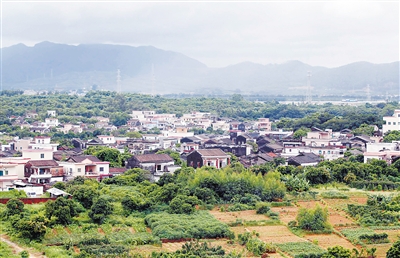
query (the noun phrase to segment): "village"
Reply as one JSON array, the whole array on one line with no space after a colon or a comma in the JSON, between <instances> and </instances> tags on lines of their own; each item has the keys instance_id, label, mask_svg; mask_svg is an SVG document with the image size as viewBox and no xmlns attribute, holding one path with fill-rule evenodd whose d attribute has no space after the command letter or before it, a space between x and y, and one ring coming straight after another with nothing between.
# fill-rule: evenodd
<instances>
[{"instance_id":1,"label":"village","mask_svg":"<svg viewBox=\"0 0 400 258\"><path fill-rule=\"evenodd\" d=\"M163 174L173 173L183 165L195 168L207 166L222 168L230 164L233 156L246 168L256 165L262 165L280 157L283 165L304 166L316 166L320 161L344 158L347 152L354 156L361 155L365 164L372 159L383 160L390 164L400 157L400 142L396 141L389 143L382 142L382 136L389 131L400 129L400 110L395 110L393 116L383 117L384 122L382 130L372 124L374 136L354 135L349 128L336 132L329 129L322 130L313 126L304 137L294 137L294 131L272 130L273 122L266 118L260 118L256 121L250 122L234 121L228 118L220 118L210 113L194 112L177 117L176 114L160 114L150 110L142 111L132 111L126 125L121 125L131 132L147 131L158 132L151 134L137 134L132 137L113 136L112 131L119 129L110 123L109 118L96 117L95 129L104 129L109 135L100 135L86 141L77 138L71 139L69 147L55 142L45 133L56 130L65 134L71 131L81 133L88 128L84 123L70 124L61 124L58 120L56 111L50 109L47 113L48 117L42 122L27 123L25 119L38 117L36 112L29 112L23 117L12 117L14 124L41 135L32 138L14 139L1 144L0 173L0 191L15 189L23 190L31 197L39 197L56 182L68 181L78 176L100 180L119 175L132 168L140 168L149 171L153 182L158 181ZM92 146L102 146L117 150L122 153L127 152L132 156L123 162L124 166L118 167L110 166L110 161L103 161L92 155L85 155L83 151ZM163 150L169 150L179 154L181 162L177 162L167 154L155 154ZM204 133L195 134L193 129ZM211 128L213 133L206 133Z\"/></svg>"}]
</instances>

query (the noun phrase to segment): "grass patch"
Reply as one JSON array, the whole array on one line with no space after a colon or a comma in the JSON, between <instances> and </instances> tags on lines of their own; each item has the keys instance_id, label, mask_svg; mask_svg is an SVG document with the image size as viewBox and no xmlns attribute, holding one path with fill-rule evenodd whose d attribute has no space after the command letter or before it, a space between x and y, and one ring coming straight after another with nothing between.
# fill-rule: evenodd
<instances>
[{"instance_id":1,"label":"grass patch","mask_svg":"<svg viewBox=\"0 0 400 258\"><path fill-rule=\"evenodd\" d=\"M228 223L228 226L232 227L243 226L265 226L278 225L282 225L282 223L278 220L273 219L269 220L252 220L248 221L240 219L236 219L236 221Z\"/></svg>"},{"instance_id":2,"label":"grass patch","mask_svg":"<svg viewBox=\"0 0 400 258\"><path fill-rule=\"evenodd\" d=\"M321 193L321 197L325 198L326 199L349 199L349 198L346 194L336 191L326 191Z\"/></svg>"},{"instance_id":3,"label":"grass patch","mask_svg":"<svg viewBox=\"0 0 400 258\"><path fill-rule=\"evenodd\" d=\"M234 233L230 231L228 225L225 224L219 221L206 211L197 211L196 213L188 215L184 214L175 214L161 213L148 215L145 219L146 224L151 228L154 235L161 238L170 239L193 238L216 238L233 237Z\"/></svg>"},{"instance_id":4,"label":"grass patch","mask_svg":"<svg viewBox=\"0 0 400 258\"><path fill-rule=\"evenodd\" d=\"M371 235L376 233L371 229L369 228L347 228L349 229L344 229L340 230L341 233L354 244L359 244L363 245L363 242L358 238L362 235Z\"/></svg>"},{"instance_id":5,"label":"grass patch","mask_svg":"<svg viewBox=\"0 0 400 258\"><path fill-rule=\"evenodd\" d=\"M14 258L18 258L21 256L15 255L13 253L13 249L5 243L0 241L0 257Z\"/></svg>"},{"instance_id":6,"label":"grass patch","mask_svg":"<svg viewBox=\"0 0 400 258\"><path fill-rule=\"evenodd\" d=\"M277 244L276 245L281 251L285 252L294 257L298 256L299 255L308 255L313 254L320 255L326 252L323 248L319 247L319 246L309 242L287 242L289 243Z\"/></svg>"}]
</instances>

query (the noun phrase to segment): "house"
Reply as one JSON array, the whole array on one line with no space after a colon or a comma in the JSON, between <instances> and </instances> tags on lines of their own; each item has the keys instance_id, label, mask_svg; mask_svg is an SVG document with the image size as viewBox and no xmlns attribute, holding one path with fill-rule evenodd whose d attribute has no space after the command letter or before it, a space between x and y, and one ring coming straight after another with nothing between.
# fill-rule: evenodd
<instances>
[{"instance_id":1,"label":"house","mask_svg":"<svg viewBox=\"0 0 400 258\"><path fill-rule=\"evenodd\" d=\"M270 143L271 144L267 144L260 146L259 147L259 151L265 153L273 152L274 153L282 153L282 152L284 148L283 146L278 144Z\"/></svg>"},{"instance_id":2,"label":"house","mask_svg":"<svg viewBox=\"0 0 400 258\"><path fill-rule=\"evenodd\" d=\"M288 160L288 165L299 166L316 166L321 160L321 158L317 155L313 153L300 153L299 155L294 157L290 157Z\"/></svg>"},{"instance_id":3,"label":"house","mask_svg":"<svg viewBox=\"0 0 400 258\"><path fill-rule=\"evenodd\" d=\"M385 116L383 117L384 123L382 126L382 130L383 134L388 133L386 132L391 131L400 130L400 109L396 109L395 111L394 109L394 114L391 116Z\"/></svg>"},{"instance_id":4,"label":"house","mask_svg":"<svg viewBox=\"0 0 400 258\"><path fill-rule=\"evenodd\" d=\"M18 174L17 170L18 168L18 164L2 164L4 163L0 164L0 191L8 191L11 187L11 189L15 187L13 187L13 182L16 180L18 180Z\"/></svg>"},{"instance_id":5,"label":"house","mask_svg":"<svg viewBox=\"0 0 400 258\"><path fill-rule=\"evenodd\" d=\"M174 165L174 160L167 154L145 154L143 155L135 155L126 161L126 166L128 169L133 168L140 168L149 171L151 175L150 181L158 181L160 177L166 173L174 173L178 169L182 167Z\"/></svg>"},{"instance_id":6,"label":"house","mask_svg":"<svg viewBox=\"0 0 400 258\"><path fill-rule=\"evenodd\" d=\"M189 153L195 150L198 150L199 148L199 144L191 142L185 142L181 144L180 148L180 152L183 153Z\"/></svg>"},{"instance_id":7,"label":"house","mask_svg":"<svg viewBox=\"0 0 400 258\"><path fill-rule=\"evenodd\" d=\"M28 158L32 160L52 160L53 158L53 150L51 149L28 149L22 151L22 157L24 158Z\"/></svg>"},{"instance_id":8,"label":"house","mask_svg":"<svg viewBox=\"0 0 400 258\"><path fill-rule=\"evenodd\" d=\"M116 143L115 137L111 135L98 135L97 138L103 142L105 144L112 144Z\"/></svg>"},{"instance_id":9,"label":"house","mask_svg":"<svg viewBox=\"0 0 400 258\"><path fill-rule=\"evenodd\" d=\"M59 163L64 169L67 176L75 177L78 176L83 176L97 179L101 175L105 175L109 174L109 162L99 160L97 157L90 155L79 155L77 156L71 156L64 161Z\"/></svg>"},{"instance_id":10,"label":"house","mask_svg":"<svg viewBox=\"0 0 400 258\"><path fill-rule=\"evenodd\" d=\"M51 182L59 181L63 181L64 172L63 167L59 165L56 161L52 160L29 160L25 165L25 177L28 178L28 182L32 183L43 184L48 184Z\"/></svg>"},{"instance_id":11,"label":"house","mask_svg":"<svg viewBox=\"0 0 400 258\"><path fill-rule=\"evenodd\" d=\"M269 121L269 118L258 118L258 121L256 122L258 130L267 131L271 131L272 126L272 122Z\"/></svg>"},{"instance_id":12,"label":"house","mask_svg":"<svg viewBox=\"0 0 400 258\"><path fill-rule=\"evenodd\" d=\"M44 122L43 126L50 127L56 127L60 124L58 119L57 118L49 117L51 118L46 118L45 120L45 124Z\"/></svg>"},{"instance_id":13,"label":"house","mask_svg":"<svg viewBox=\"0 0 400 258\"><path fill-rule=\"evenodd\" d=\"M52 117L56 117L57 116L57 112L54 110L48 110L47 112L47 116Z\"/></svg>"},{"instance_id":14,"label":"house","mask_svg":"<svg viewBox=\"0 0 400 258\"><path fill-rule=\"evenodd\" d=\"M187 165L192 167L195 168L199 168L203 166L210 166L218 168L222 168L230 164L230 155L227 154L220 149L199 149L187 155Z\"/></svg>"},{"instance_id":15,"label":"house","mask_svg":"<svg viewBox=\"0 0 400 258\"><path fill-rule=\"evenodd\" d=\"M135 155L128 159L126 163L127 164L126 166L128 169L133 168L139 168L147 170L151 172L168 172L168 166L173 166L174 164L174 160L167 154L145 154L143 155Z\"/></svg>"}]
</instances>

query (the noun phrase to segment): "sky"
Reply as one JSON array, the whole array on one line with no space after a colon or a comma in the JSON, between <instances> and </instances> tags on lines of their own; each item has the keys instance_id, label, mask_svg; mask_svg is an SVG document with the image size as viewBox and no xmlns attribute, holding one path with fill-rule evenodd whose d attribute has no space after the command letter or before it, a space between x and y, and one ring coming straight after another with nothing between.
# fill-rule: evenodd
<instances>
[{"instance_id":1,"label":"sky","mask_svg":"<svg viewBox=\"0 0 400 258\"><path fill-rule=\"evenodd\" d=\"M386 63L399 61L399 1L253 1L209 1L205 2L195 1L112 1L39 1L1 0L1 48L20 43L30 46L43 41L70 44L90 44L94 43L117 44L135 46L152 46L165 50L178 52L195 59L211 67L223 67L243 62L251 62L263 64L282 63L292 60L297 60L315 66L336 67L359 61L365 61L373 63Z\"/></svg>"}]
</instances>

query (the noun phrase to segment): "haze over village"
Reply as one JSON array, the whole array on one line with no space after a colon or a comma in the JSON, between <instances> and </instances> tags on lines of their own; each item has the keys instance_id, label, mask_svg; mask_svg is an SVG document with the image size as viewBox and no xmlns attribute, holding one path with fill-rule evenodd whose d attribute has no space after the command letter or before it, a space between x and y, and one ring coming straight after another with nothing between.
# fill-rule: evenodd
<instances>
[{"instance_id":1,"label":"haze over village","mask_svg":"<svg viewBox=\"0 0 400 258\"><path fill-rule=\"evenodd\" d=\"M0 257L74 257L78 258L111 257L191 257L362 258L400 258L400 130L399 1L376 2L342 1L316 2L287 1L277 2L134 2L61 1L57 2L1 1L0 176Z\"/></svg>"}]
</instances>

